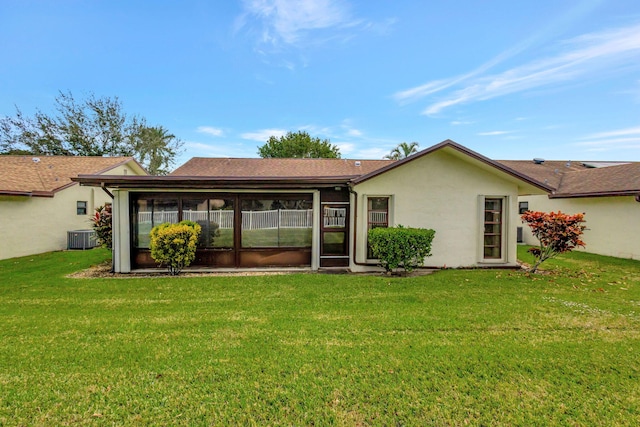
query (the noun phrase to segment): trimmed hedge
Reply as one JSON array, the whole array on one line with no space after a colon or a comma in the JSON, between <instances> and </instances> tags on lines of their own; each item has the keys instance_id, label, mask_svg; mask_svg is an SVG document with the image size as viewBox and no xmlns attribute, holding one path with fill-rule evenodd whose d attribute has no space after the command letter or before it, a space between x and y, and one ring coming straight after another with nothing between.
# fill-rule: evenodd
<instances>
[{"instance_id":1,"label":"trimmed hedge","mask_svg":"<svg viewBox=\"0 0 640 427\"><path fill-rule=\"evenodd\" d=\"M407 272L413 271L416 267L424 265L424 259L431 255L431 244L435 234L434 230L428 229L404 227L400 225L398 227L382 228L376 228L369 230L368 235L369 243L372 251L375 258L379 259L382 267L389 273L399 268L403 268Z\"/></svg>"},{"instance_id":2,"label":"trimmed hedge","mask_svg":"<svg viewBox=\"0 0 640 427\"><path fill-rule=\"evenodd\" d=\"M161 265L166 265L171 275L178 275L184 267L188 267L195 258L198 239L201 229L200 225L192 221L185 220L177 224L167 223L160 224L152 229L150 233L150 246L152 258Z\"/></svg>"}]
</instances>

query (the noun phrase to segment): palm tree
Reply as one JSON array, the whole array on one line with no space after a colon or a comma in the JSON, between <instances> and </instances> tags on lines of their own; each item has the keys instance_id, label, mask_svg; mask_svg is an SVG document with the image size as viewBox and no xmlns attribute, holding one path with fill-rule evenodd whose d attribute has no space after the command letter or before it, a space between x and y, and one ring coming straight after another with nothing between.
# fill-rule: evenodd
<instances>
[{"instance_id":1,"label":"palm tree","mask_svg":"<svg viewBox=\"0 0 640 427\"><path fill-rule=\"evenodd\" d=\"M136 147L136 152L139 157L139 161L145 166L151 175L164 175L168 173L172 162L183 143L162 126L150 127L145 126L140 129L137 136Z\"/></svg>"},{"instance_id":2,"label":"palm tree","mask_svg":"<svg viewBox=\"0 0 640 427\"><path fill-rule=\"evenodd\" d=\"M407 143L406 142L402 142L387 155L383 157L385 159L396 160L400 160L418 152L419 143L415 142Z\"/></svg>"}]
</instances>

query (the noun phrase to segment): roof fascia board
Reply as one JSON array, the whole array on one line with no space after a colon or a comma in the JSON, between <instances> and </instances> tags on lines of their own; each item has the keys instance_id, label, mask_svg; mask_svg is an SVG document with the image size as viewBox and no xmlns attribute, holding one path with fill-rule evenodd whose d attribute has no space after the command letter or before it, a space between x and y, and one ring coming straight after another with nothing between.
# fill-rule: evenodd
<instances>
[{"instance_id":1,"label":"roof fascia board","mask_svg":"<svg viewBox=\"0 0 640 427\"><path fill-rule=\"evenodd\" d=\"M633 196L640 195L640 189L638 190L609 191L595 192L573 193L561 193L549 194L549 199L575 198L604 197L629 196Z\"/></svg>"},{"instance_id":2,"label":"roof fascia board","mask_svg":"<svg viewBox=\"0 0 640 427\"><path fill-rule=\"evenodd\" d=\"M508 167L490 159L451 140L448 139L442 142L413 155L370 173L357 178L352 181L354 185L359 184L381 174L441 149L448 148L453 149L473 159L477 160L530 185L549 193L554 189L551 187L539 182Z\"/></svg>"}]
</instances>

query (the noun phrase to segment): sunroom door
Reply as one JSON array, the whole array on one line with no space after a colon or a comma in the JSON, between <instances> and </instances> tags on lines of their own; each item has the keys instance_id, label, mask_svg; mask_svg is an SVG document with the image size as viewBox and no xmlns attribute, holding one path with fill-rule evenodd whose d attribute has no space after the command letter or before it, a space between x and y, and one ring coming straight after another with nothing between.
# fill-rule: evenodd
<instances>
[{"instance_id":1,"label":"sunroom door","mask_svg":"<svg viewBox=\"0 0 640 427\"><path fill-rule=\"evenodd\" d=\"M349 264L348 236L349 216L349 202L333 202L331 203L322 203L321 234L320 267L347 267Z\"/></svg>"}]
</instances>

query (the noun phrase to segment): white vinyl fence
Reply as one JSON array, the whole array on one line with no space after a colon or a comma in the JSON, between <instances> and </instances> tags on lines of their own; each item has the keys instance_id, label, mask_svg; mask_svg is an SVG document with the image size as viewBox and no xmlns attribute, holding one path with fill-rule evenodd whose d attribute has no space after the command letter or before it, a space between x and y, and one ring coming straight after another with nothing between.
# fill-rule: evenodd
<instances>
[{"instance_id":1,"label":"white vinyl fence","mask_svg":"<svg viewBox=\"0 0 640 427\"><path fill-rule=\"evenodd\" d=\"M324 227L329 227L344 228L346 225L346 216L347 208L334 208L324 207Z\"/></svg>"},{"instance_id":2,"label":"white vinyl fence","mask_svg":"<svg viewBox=\"0 0 640 427\"><path fill-rule=\"evenodd\" d=\"M369 223L374 224L388 224L388 215L387 211L369 211Z\"/></svg>"},{"instance_id":3,"label":"white vinyl fence","mask_svg":"<svg viewBox=\"0 0 640 427\"><path fill-rule=\"evenodd\" d=\"M313 209L305 210L280 210L258 211L242 211L242 229L247 230L289 228L312 228L313 220ZM210 221L218 224L220 229L233 229L234 211L228 210L196 211L187 210L183 210L183 220L200 221ZM159 212L138 212L138 224L149 223L158 224L166 222L174 223L178 223L178 211L163 211Z\"/></svg>"},{"instance_id":4,"label":"white vinyl fence","mask_svg":"<svg viewBox=\"0 0 640 427\"><path fill-rule=\"evenodd\" d=\"M212 210L207 213L207 211L201 211L183 210L183 220L199 221L203 222L210 221L218 224L220 229L233 229L234 210Z\"/></svg>"},{"instance_id":5,"label":"white vinyl fence","mask_svg":"<svg viewBox=\"0 0 640 427\"><path fill-rule=\"evenodd\" d=\"M285 228L312 228L313 220L313 209L301 210L286 210L255 211L242 211L242 230L270 229Z\"/></svg>"}]
</instances>

